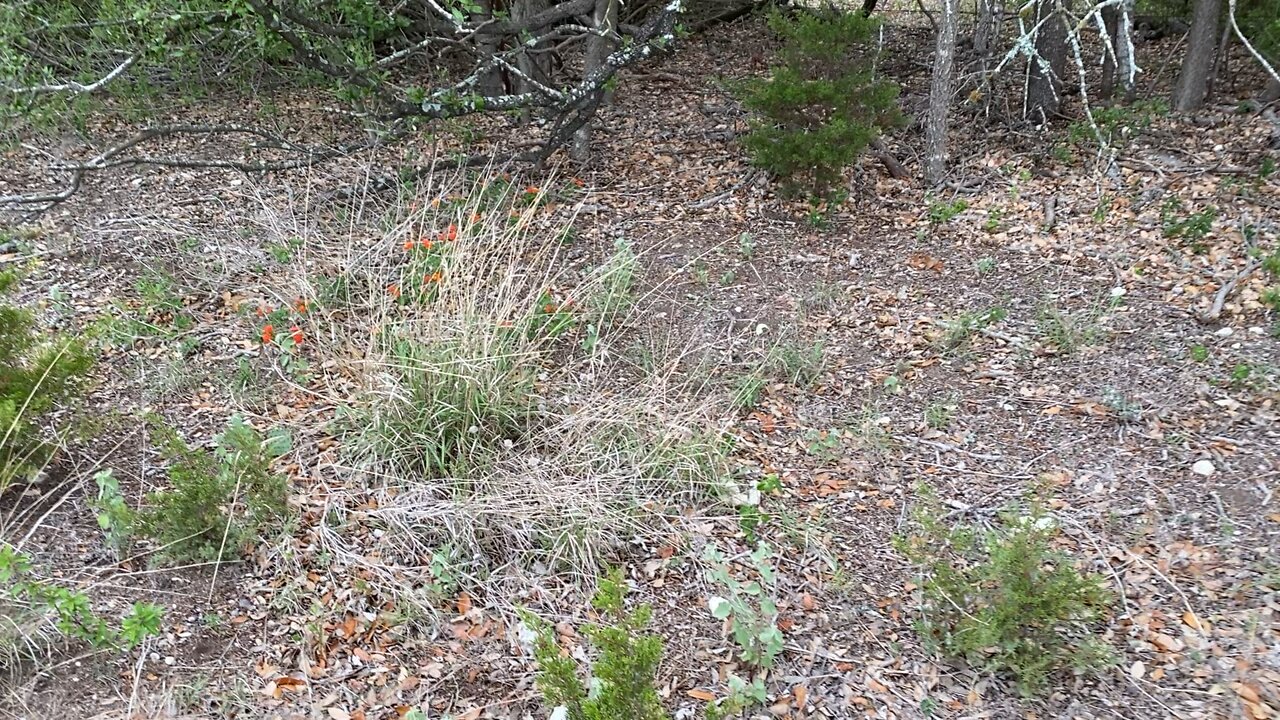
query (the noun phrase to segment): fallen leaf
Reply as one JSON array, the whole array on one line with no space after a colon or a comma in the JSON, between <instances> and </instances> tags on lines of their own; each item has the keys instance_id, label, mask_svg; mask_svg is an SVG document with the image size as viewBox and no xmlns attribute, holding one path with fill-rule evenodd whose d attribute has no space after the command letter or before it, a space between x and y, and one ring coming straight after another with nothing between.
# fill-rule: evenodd
<instances>
[{"instance_id":1,"label":"fallen leaf","mask_svg":"<svg viewBox=\"0 0 1280 720\"><path fill-rule=\"evenodd\" d=\"M329 717L333 720L351 720L351 715L345 710L338 707L331 707L327 709Z\"/></svg>"},{"instance_id":2,"label":"fallen leaf","mask_svg":"<svg viewBox=\"0 0 1280 720\"><path fill-rule=\"evenodd\" d=\"M806 686L802 685L798 685L793 689L793 693L795 700L795 705L797 709L803 709L807 704L808 690Z\"/></svg>"},{"instance_id":3,"label":"fallen leaf","mask_svg":"<svg viewBox=\"0 0 1280 720\"><path fill-rule=\"evenodd\" d=\"M1164 652L1177 652L1182 650L1184 646L1181 640L1162 633L1154 633L1149 640Z\"/></svg>"},{"instance_id":4,"label":"fallen leaf","mask_svg":"<svg viewBox=\"0 0 1280 720\"><path fill-rule=\"evenodd\" d=\"M699 689L693 689L686 692L688 696L698 700L709 702L716 700L716 695L710 691Z\"/></svg>"},{"instance_id":5,"label":"fallen leaf","mask_svg":"<svg viewBox=\"0 0 1280 720\"><path fill-rule=\"evenodd\" d=\"M1183 623L1188 626L1203 633L1207 633L1211 632L1211 627L1209 623L1201 619L1193 612L1189 610L1183 613L1182 619Z\"/></svg>"},{"instance_id":6,"label":"fallen leaf","mask_svg":"<svg viewBox=\"0 0 1280 720\"><path fill-rule=\"evenodd\" d=\"M943 262L937 258L927 253L919 252L912 254L908 259L907 264L911 267L918 270L931 270L937 273L941 274L944 266Z\"/></svg>"},{"instance_id":7,"label":"fallen leaf","mask_svg":"<svg viewBox=\"0 0 1280 720\"><path fill-rule=\"evenodd\" d=\"M466 591L462 591L459 595L457 601L457 608L458 614L463 615L467 614L472 608L472 602L470 596Z\"/></svg>"}]
</instances>

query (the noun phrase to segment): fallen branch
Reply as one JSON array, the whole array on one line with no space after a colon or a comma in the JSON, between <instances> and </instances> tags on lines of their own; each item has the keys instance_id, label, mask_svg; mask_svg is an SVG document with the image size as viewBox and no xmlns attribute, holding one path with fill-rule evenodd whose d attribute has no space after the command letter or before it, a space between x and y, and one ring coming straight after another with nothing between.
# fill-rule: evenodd
<instances>
[{"instance_id":1,"label":"fallen branch","mask_svg":"<svg viewBox=\"0 0 1280 720\"><path fill-rule=\"evenodd\" d=\"M1262 265L1262 259L1253 259L1239 273L1223 284L1216 294L1210 309L1200 318L1205 322L1211 322L1218 319L1227 299L1236 286Z\"/></svg>"},{"instance_id":2,"label":"fallen branch","mask_svg":"<svg viewBox=\"0 0 1280 720\"><path fill-rule=\"evenodd\" d=\"M881 138L876 138L869 144L878 160L884 165L892 178L897 179L909 179L911 176L896 158L892 154L883 142Z\"/></svg>"},{"instance_id":3,"label":"fallen branch","mask_svg":"<svg viewBox=\"0 0 1280 720\"><path fill-rule=\"evenodd\" d=\"M71 180L63 190L56 192L0 196L0 205L45 205L44 210L69 199L81 186L87 173L123 166L144 165L184 168L218 168L250 173L268 172L309 167L324 161L380 146L403 137L408 129L400 128L379 138L337 147L323 148L299 145L287 139L253 127L234 125L168 125L145 128L129 138L110 147L89 160L78 163L57 164L50 167L54 171L71 173ZM281 150L301 155L286 160L253 162L224 159L195 159L156 157L143 155L121 156L126 152L144 143L160 138L184 135L222 135L243 134L259 138L262 142L259 148Z\"/></svg>"}]
</instances>

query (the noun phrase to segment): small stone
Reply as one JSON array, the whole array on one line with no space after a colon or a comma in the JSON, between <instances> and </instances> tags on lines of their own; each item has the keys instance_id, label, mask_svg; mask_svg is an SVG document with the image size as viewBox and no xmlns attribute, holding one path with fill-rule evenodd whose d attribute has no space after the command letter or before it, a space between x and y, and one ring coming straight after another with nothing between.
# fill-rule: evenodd
<instances>
[{"instance_id":1,"label":"small stone","mask_svg":"<svg viewBox=\"0 0 1280 720\"><path fill-rule=\"evenodd\" d=\"M1212 475L1216 470L1214 464L1208 460L1199 460L1192 465L1192 473L1206 477Z\"/></svg>"}]
</instances>

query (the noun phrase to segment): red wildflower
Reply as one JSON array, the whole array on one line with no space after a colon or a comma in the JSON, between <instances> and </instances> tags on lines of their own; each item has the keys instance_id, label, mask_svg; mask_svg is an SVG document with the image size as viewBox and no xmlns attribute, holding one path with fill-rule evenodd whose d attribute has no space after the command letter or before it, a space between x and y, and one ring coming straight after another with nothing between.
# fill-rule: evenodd
<instances>
[{"instance_id":1,"label":"red wildflower","mask_svg":"<svg viewBox=\"0 0 1280 720\"><path fill-rule=\"evenodd\" d=\"M262 344L269 344L273 341L274 335L274 329L271 324L267 324L262 328L261 335Z\"/></svg>"},{"instance_id":2,"label":"red wildflower","mask_svg":"<svg viewBox=\"0 0 1280 720\"><path fill-rule=\"evenodd\" d=\"M575 177L571 178L571 182L577 187L581 188L585 186L585 182L579 178Z\"/></svg>"},{"instance_id":3,"label":"red wildflower","mask_svg":"<svg viewBox=\"0 0 1280 720\"><path fill-rule=\"evenodd\" d=\"M456 224L450 224L446 232L448 241L456 240L457 236L458 229Z\"/></svg>"},{"instance_id":4,"label":"red wildflower","mask_svg":"<svg viewBox=\"0 0 1280 720\"><path fill-rule=\"evenodd\" d=\"M548 303L544 305L543 309L545 313L550 314L555 313L557 309L556 305L552 303Z\"/></svg>"},{"instance_id":5,"label":"red wildflower","mask_svg":"<svg viewBox=\"0 0 1280 720\"><path fill-rule=\"evenodd\" d=\"M431 250L434 244L429 238L423 238L421 241L421 247L426 250Z\"/></svg>"},{"instance_id":6,"label":"red wildflower","mask_svg":"<svg viewBox=\"0 0 1280 720\"><path fill-rule=\"evenodd\" d=\"M534 185L530 185L525 188L525 193L529 195L536 195L540 193L540 188Z\"/></svg>"},{"instance_id":7,"label":"red wildflower","mask_svg":"<svg viewBox=\"0 0 1280 720\"><path fill-rule=\"evenodd\" d=\"M291 337L295 345L301 345L303 342L303 333L299 327L295 325L290 328Z\"/></svg>"},{"instance_id":8,"label":"red wildflower","mask_svg":"<svg viewBox=\"0 0 1280 720\"><path fill-rule=\"evenodd\" d=\"M424 282L428 283L435 282L439 282L442 278L442 271L437 270L429 274L424 277Z\"/></svg>"},{"instance_id":9,"label":"red wildflower","mask_svg":"<svg viewBox=\"0 0 1280 720\"><path fill-rule=\"evenodd\" d=\"M306 314L308 307L307 301L303 298L300 297L295 300L294 306L296 311L301 314Z\"/></svg>"},{"instance_id":10,"label":"red wildflower","mask_svg":"<svg viewBox=\"0 0 1280 720\"><path fill-rule=\"evenodd\" d=\"M404 241L403 247L406 251L414 249L415 242L411 239Z\"/></svg>"},{"instance_id":11,"label":"red wildflower","mask_svg":"<svg viewBox=\"0 0 1280 720\"><path fill-rule=\"evenodd\" d=\"M398 284L393 283L388 286L387 290L389 295L393 298L399 298L401 294L401 291Z\"/></svg>"}]
</instances>

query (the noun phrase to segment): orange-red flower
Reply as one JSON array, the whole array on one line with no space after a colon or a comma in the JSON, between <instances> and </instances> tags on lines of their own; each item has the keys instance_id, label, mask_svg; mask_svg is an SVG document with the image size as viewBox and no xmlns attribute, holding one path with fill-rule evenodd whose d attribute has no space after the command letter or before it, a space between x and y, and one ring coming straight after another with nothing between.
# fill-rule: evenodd
<instances>
[{"instance_id":1,"label":"orange-red flower","mask_svg":"<svg viewBox=\"0 0 1280 720\"><path fill-rule=\"evenodd\" d=\"M456 240L458 231L457 224L450 224L446 232L446 240L451 241Z\"/></svg>"},{"instance_id":2,"label":"orange-red flower","mask_svg":"<svg viewBox=\"0 0 1280 720\"><path fill-rule=\"evenodd\" d=\"M431 250L434 244L429 238L424 237L421 241L421 247L426 250Z\"/></svg>"},{"instance_id":3,"label":"orange-red flower","mask_svg":"<svg viewBox=\"0 0 1280 720\"><path fill-rule=\"evenodd\" d=\"M295 300L294 305L295 310L300 314L306 314L308 307L307 301L303 298L300 297Z\"/></svg>"},{"instance_id":4,"label":"orange-red flower","mask_svg":"<svg viewBox=\"0 0 1280 720\"><path fill-rule=\"evenodd\" d=\"M536 195L540 193L540 188L534 185L530 185L525 188L525 193L529 195Z\"/></svg>"},{"instance_id":5,"label":"orange-red flower","mask_svg":"<svg viewBox=\"0 0 1280 720\"><path fill-rule=\"evenodd\" d=\"M585 186L585 182L579 178L575 177L571 178L571 182L577 187L581 188Z\"/></svg>"},{"instance_id":6,"label":"orange-red flower","mask_svg":"<svg viewBox=\"0 0 1280 720\"><path fill-rule=\"evenodd\" d=\"M401 294L400 288L397 283L393 283L388 286L387 290L389 295L393 298L399 298Z\"/></svg>"},{"instance_id":7,"label":"orange-red flower","mask_svg":"<svg viewBox=\"0 0 1280 720\"><path fill-rule=\"evenodd\" d=\"M548 303L544 305L543 309L545 313L550 314L555 313L557 309L556 305L552 303Z\"/></svg>"},{"instance_id":8,"label":"orange-red flower","mask_svg":"<svg viewBox=\"0 0 1280 720\"><path fill-rule=\"evenodd\" d=\"M262 328L261 335L262 344L269 344L273 341L274 335L274 329L271 324L267 324Z\"/></svg>"},{"instance_id":9,"label":"orange-red flower","mask_svg":"<svg viewBox=\"0 0 1280 720\"><path fill-rule=\"evenodd\" d=\"M408 240L404 241L403 246L404 250L408 251L413 249L416 243L411 239Z\"/></svg>"},{"instance_id":10,"label":"orange-red flower","mask_svg":"<svg viewBox=\"0 0 1280 720\"><path fill-rule=\"evenodd\" d=\"M439 282L442 278L442 272L439 270L437 270L425 276L424 277L424 282L429 283L435 282Z\"/></svg>"},{"instance_id":11,"label":"orange-red flower","mask_svg":"<svg viewBox=\"0 0 1280 720\"><path fill-rule=\"evenodd\" d=\"M483 216L478 212L474 212L471 217L471 222L476 223L480 222Z\"/></svg>"},{"instance_id":12,"label":"orange-red flower","mask_svg":"<svg viewBox=\"0 0 1280 720\"><path fill-rule=\"evenodd\" d=\"M300 327L295 325L290 328L291 337L295 345L302 345L304 337Z\"/></svg>"}]
</instances>

